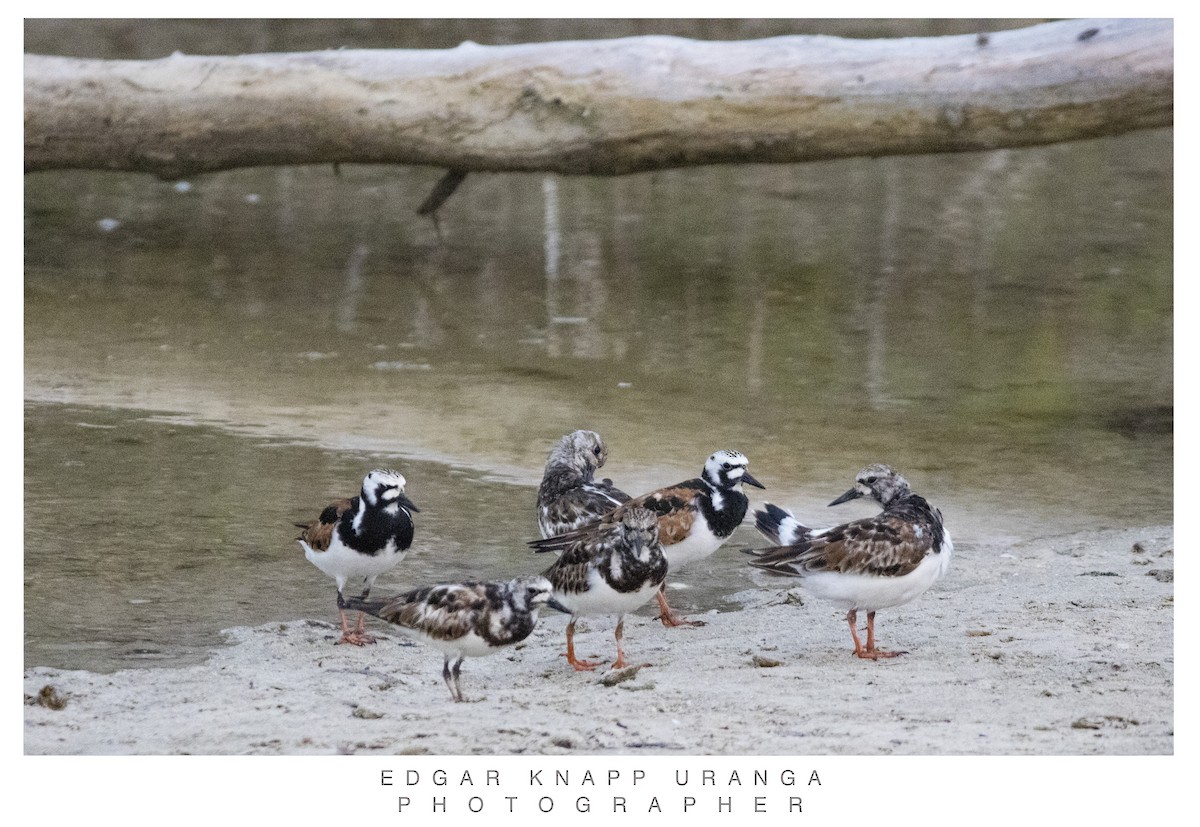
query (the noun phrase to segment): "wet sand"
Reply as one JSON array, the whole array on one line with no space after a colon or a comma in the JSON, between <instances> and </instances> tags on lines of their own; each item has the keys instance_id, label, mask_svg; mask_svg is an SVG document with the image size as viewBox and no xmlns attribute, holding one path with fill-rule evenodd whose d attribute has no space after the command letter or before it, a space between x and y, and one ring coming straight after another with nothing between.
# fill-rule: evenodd
<instances>
[{"instance_id":1,"label":"wet sand","mask_svg":"<svg viewBox=\"0 0 1200 827\"><path fill-rule=\"evenodd\" d=\"M653 664L624 672L575 673L563 659L565 616L550 612L525 644L489 658L467 660L462 670L470 727L441 680L442 656L372 623L380 642L364 648L333 645L336 629L323 617L227 630L229 645L215 650L206 663L179 668L145 668L102 674L37 667L25 670L25 754L668 754L713 755L1044 754L1174 754L1173 528L1153 526L957 548L949 574L916 602L877 615L880 646L909 650L902 658L877 662L856 660L842 613L803 592L797 581L762 576L759 587L736 594L743 611L702 614L703 628L663 629L648 608L626 620L626 651L632 662ZM614 617L580 622L580 655L612 660Z\"/></svg>"}]
</instances>

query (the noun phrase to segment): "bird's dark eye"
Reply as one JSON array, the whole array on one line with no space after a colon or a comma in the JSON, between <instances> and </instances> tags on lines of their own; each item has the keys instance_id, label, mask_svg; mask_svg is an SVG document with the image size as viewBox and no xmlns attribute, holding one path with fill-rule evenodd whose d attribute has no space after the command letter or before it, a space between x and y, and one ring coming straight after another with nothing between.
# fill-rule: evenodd
<instances>
[{"instance_id":1,"label":"bird's dark eye","mask_svg":"<svg viewBox=\"0 0 1200 827\"><path fill-rule=\"evenodd\" d=\"M875 483L877 479L874 475L865 479L865 483L869 485Z\"/></svg>"},{"instance_id":2,"label":"bird's dark eye","mask_svg":"<svg viewBox=\"0 0 1200 827\"><path fill-rule=\"evenodd\" d=\"M601 454L601 448L598 446L592 449L595 456L599 457Z\"/></svg>"},{"instance_id":3,"label":"bird's dark eye","mask_svg":"<svg viewBox=\"0 0 1200 827\"><path fill-rule=\"evenodd\" d=\"M723 463L722 468L727 471L731 469L732 465L728 463Z\"/></svg>"}]
</instances>

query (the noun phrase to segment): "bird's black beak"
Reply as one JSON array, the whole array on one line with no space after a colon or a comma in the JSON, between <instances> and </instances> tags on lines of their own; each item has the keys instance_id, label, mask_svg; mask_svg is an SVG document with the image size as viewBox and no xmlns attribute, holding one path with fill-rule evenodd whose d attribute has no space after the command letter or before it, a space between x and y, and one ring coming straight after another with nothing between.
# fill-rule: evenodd
<instances>
[{"instance_id":1,"label":"bird's black beak","mask_svg":"<svg viewBox=\"0 0 1200 827\"><path fill-rule=\"evenodd\" d=\"M397 496L397 501L407 510L411 512L418 512L421 510L402 492Z\"/></svg>"},{"instance_id":2,"label":"bird's black beak","mask_svg":"<svg viewBox=\"0 0 1200 827\"><path fill-rule=\"evenodd\" d=\"M747 472L744 472L741 478L741 481L746 484L765 490L766 487Z\"/></svg>"},{"instance_id":3,"label":"bird's black beak","mask_svg":"<svg viewBox=\"0 0 1200 827\"><path fill-rule=\"evenodd\" d=\"M561 603L556 598L551 597L547 602L547 606L560 612L568 614L572 614L572 611Z\"/></svg>"},{"instance_id":4,"label":"bird's black beak","mask_svg":"<svg viewBox=\"0 0 1200 827\"><path fill-rule=\"evenodd\" d=\"M829 506L835 506L863 496L863 494L855 488L852 488L830 503Z\"/></svg>"}]
</instances>

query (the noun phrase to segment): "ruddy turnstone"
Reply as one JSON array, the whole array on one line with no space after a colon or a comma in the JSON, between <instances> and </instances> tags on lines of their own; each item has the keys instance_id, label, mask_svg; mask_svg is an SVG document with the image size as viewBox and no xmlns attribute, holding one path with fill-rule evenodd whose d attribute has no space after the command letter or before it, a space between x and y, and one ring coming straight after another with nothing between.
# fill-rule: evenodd
<instances>
[{"instance_id":1,"label":"ruddy turnstone","mask_svg":"<svg viewBox=\"0 0 1200 827\"><path fill-rule=\"evenodd\" d=\"M609 512L599 520L570 532L530 543L539 552L563 552L581 541L599 543L605 528L619 522L628 510L635 507L646 508L657 515L660 541L671 572L676 571L685 564L711 555L729 538L744 518L749 501L742 489L743 483L760 488L766 488L747 472L748 459L737 451L721 450L711 455L706 462L701 477L689 480L639 496ZM701 621L686 621L676 615L667 602L664 586L656 593L664 626L703 625Z\"/></svg>"},{"instance_id":2,"label":"ruddy turnstone","mask_svg":"<svg viewBox=\"0 0 1200 827\"><path fill-rule=\"evenodd\" d=\"M562 437L550 452L538 494L538 525L543 539L577 529L598 519L608 512L630 499L629 495L615 487L609 479L594 480L595 472L604 465L608 449L598 433L588 430L577 430Z\"/></svg>"},{"instance_id":3,"label":"ruddy turnstone","mask_svg":"<svg viewBox=\"0 0 1200 827\"><path fill-rule=\"evenodd\" d=\"M353 598L347 601L347 607L368 613L397 626L404 635L444 652L443 678L455 702L464 700L460 683L460 670L464 658L485 656L526 639L536 626L539 608L546 606L568 613L568 609L555 599L550 581L543 576L523 576L507 582L464 582L423 587L395 597L373 600Z\"/></svg>"},{"instance_id":4,"label":"ruddy turnstone","mask_svg":"<svg viewBox=\"0 0 1200 827\"><path fill-rule=\"evenodd\" d=\"M855 486L829 504L836 505L867 495L884 506L880 514L827 529L811 530L782 509L770 504L756 514L756 527L769 539L783 545L755 552L751 565L773 573L800 576L807 591L848 608L847 620L853 638L856 657L873 659L894 657L905 652L881 651L874 644L874 619L876 610L906 604L922 594L947 571L952 552L952 542L939 510L911 491L908 481L890 466L872 463L857 474ZM863 647L857 631L857 610L867 610L867 642Z\"/></svg>"},{"instance_id":5,"label":"ruddy turnstone","mask_svg":"<svg viewBox=\"0 0 1200 827\"><path fill-rule=\"evenodd\" d=\"M573 615L567 627L567 661L577 670L593 670L599 663L575 658L573 639L576 621L583 615L615 614L619 616L616 628L617 660L611 665L615 669L627 666L622 645L624 615L648 602L659 591L667 575L668 564L658 537L658 519L652 511L638 507L625 508L618 522L603 525L598 532L586 535L570 546L543 575L553 584L555 596Z\"/></svg>"},{"instance_id":6,"label":"ruddy turnstone","mask_svg":"<svg viewBox=\"0 0 1200 827\"><path fill-rule=\"evenodd\" d=\"M404 493L406 479L392 469L375 469L365 476L359 496L335 501L326 507L314 522L295 524L304 530L298 539L307 559L336 582L338 607L343 633L338 643L349 643L360 646L375 640L364 632L364 618L361 613L354 631L349 630L344 605L344 590L347 583L364 583L362 598L368 597L376 578L396 565L403 559L413 539L414 529L411 513L420 511Z\"/></svg>"}]
</instances>

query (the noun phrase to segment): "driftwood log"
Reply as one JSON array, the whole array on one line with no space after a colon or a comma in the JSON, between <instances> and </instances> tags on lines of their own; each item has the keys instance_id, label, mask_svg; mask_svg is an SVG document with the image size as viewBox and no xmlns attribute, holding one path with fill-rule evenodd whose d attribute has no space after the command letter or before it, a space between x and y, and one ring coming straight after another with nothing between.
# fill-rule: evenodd
<instances>
[{"instance_id":1,"label":"driftwood log","mask_svg":"<svg viewBox=\"0 0 1200 827\"><path fill-rule=\"evenodd\" d=\"M550 171L567 174L608 175L716 163L798 162L848 157L962 151L1038 145L1173 124L1173 28L1171 20L1067 20L985 35L859 40L820 36L790 36L751 41L711 42L657 36L490 47L467 43L450 50L352 50L215 57L179 55L152 61L110 61L27 55L24 62L26 171L77 168L149 172L169 180L194 173L264 165L367 163L435 165L452 171L443 182L450 192L469 171Z\"/></svg>"}]
</instances>

